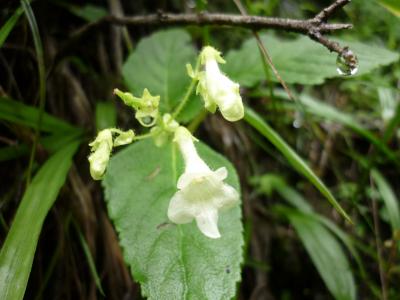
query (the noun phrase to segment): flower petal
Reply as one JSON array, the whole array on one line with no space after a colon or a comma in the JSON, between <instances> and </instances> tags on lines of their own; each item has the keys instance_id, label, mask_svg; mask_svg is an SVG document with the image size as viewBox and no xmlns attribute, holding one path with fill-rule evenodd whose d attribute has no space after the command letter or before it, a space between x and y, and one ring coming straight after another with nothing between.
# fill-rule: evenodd
<instances>
[{"instance_id":1,"label":"flower petal","mask_svg":"<svg viewBox=\"0 0 400 300\"><path fill-rule=\"evenodd\" d=\"M211 207L209 207L203 210L202 210L200 214L196 216L196 222L198 227L203 234L210 238L216 239L221 237L220 232L219 232L217 223L218 221L218 214L217 210Z\"/></svg>"},{"instance_id":2,"label":"flower petal","mask_svg":"<svg viewBox=\"0 0 400 300\"><path fill-rule=\"evenodd\" d=\"M184 199L182 191L177 191L171 199L169 204L168 211L168 218L173 222L177 224L183 224L188 223L192 221L194 217L193 212L194 208L191 206L189 202Z\"/></svg>"},{"instance_id":3,"label":"flower petal","mask_svg":"<svg viewBox=\"0 0 400 300\"><path fill-rule=\"evenodd\" d=\"M214 204L216 208L223 210L229 209L237 204L239 200L239 195L237 191L233 187L229 185L224 183L221 189L220 190L220 194L213 199Z\"/></svg>"},{"instance_id":4,"label":"flower petal","mask_svg":"<svg viewBox=\"0 0 400 300\"><path fill-rule=\"evenodd\" d=\"M220 168L215 171L214 170L214 174L218 180L222 181L227 178L228 173L226 167L222 167Z\"/></svg>"},{"instance_id":5,"label":"flower petal","mask_svg":"<svg viewBox=\"0 0 400 300\"><path fill-rule=\"evenodd\" d=\"M232 100L225 100L221 101L221 105L219 106L221 113L225 119L231 122L234 122L239 120L243 118L244 116L244 109L241 97L239 95L235 93L231 93L228 97L228 95L224 98L226 99L230 98Z\"/></svg>"}]
</instances>

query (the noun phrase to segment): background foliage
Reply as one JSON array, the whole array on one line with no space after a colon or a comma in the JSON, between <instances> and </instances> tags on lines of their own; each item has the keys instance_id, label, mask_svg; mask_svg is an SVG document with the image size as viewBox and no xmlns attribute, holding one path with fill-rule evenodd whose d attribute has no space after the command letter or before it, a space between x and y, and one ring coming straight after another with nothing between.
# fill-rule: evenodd
<instances>
[{"instance_id":1,"label":"background foliage","mask_svg":"<svg viewBox=\"0 0 400 300\"><path fill-rule=\"evenodd\" d=\"M94 30L80 40L74 38L76 31L110 13L132 15L154 13L159 9L171 12L193 12L203 9L213 12L239 13L234 4L226 1L114 1L50 1L10 2L1 3L0 20L0 171L2 182L0 189L0 237L2 248L0 256L0 299L19 299L25 294L25 299L142 299L145 294L159 300L162 291L179 293L181 283L203 287L210 272L214 286L206 291L199 289L187 292L186 299L227 299L234 295L238 299L348 299L399 298L400 245L399 176L400 68L399 64L400 32L399 5L394 1L370 1L354 0L335 16L334 21L354 23L354 29L334 37L348 46L360 57L360 72L356 77L344 78L335 73L336 56L307 38L282 32L263 31L262 38L277 68L295 96L296 102L290 101L270 72L265 73L259 53L250 32L238 28L198 27L177 28L137 27L128 28L105 25ZM241 185L244 239L229 235L211 251L221 251L229 257L219 262L212 261L206 270L197 269L203 265L196 260L196 251L208 245L196 236L181 253L189 255L187 264L194 270L187 282L162 273L168 258L176 255L174 246L166 254L158 248L152 262L143 256L155 232L165 232L166 244L175 245L176 231L163 224L161 211L152 216L141 234L134 233L142 209L147 210L147 190L121 214L116 212L117 198L125 202L130 192L115 193L117 185L133 186L156 169L155 165L142 165L141 156L156 157L164 164L171 152L165 149L145 148L146 142L138 143L116 154L105 182L105 198L101 185L90 179L87 161L88 143L99 129L118 125L121 129L139 128L130 110L122 106L111 93L115 87L141 94L144 87L163 97L162 109L171 109L183 95L189 79L185 73L185 63L194 61L198 48L209 42L223 52L226 59L225 72L240 83L242 95L247 107L245 121L229 124L218 115L207 115L201 108L200 99L194 96L180 118L211 148L200 146L202 154L210 164L228 164L232 174L236 173L227 160L215 153L220 152L232 163L239 176L229 178L231 184ZM297 18L310 18L331 1L258 0L242 2L251 14ZM230 227L240 229L238 208L227 214L221 230ZM355 224L347 223L326 200L343 207ZM130 165L120 182L113 180L117 164ZM158 199L163 210L173 190L172 184ZM155 180L163 187L169 175L161 173ZM239 248L243 251L242 272L238 268L242 256ZM193 224L181 230L193 231ZM153 260L164 255L166 260ZM241 282L234 288L240 274ZM149 282L144 275L152 274Z\"/></svg>"}]
</instances>

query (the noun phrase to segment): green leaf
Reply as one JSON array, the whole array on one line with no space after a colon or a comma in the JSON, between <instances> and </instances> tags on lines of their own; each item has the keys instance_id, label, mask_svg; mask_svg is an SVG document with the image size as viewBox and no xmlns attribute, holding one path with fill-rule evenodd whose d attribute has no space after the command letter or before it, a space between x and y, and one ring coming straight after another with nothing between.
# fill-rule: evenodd
<instances>
[{"instance_id":1,"label":"green leaf","mask_svg":"<svg viewBox=\"0 0 400 300\"><path fill-rule=\"evenodd\" d=\"M107 10L104 8L100 6L89 4L87 4L82 7L71 7L71 12L72 12L79 17L89 22L94 22L100 19L108 14Z\"/></svg>"},{"instance_id":2,"label":"green leaf","mask_svg":"<svg viewBox=\"0 0 400 300\"><path fill-rule=\"evenodd\" d=\"M324 216L314 212L312 207L303 196L286 183L284 179L278 175L272 174L269 173L256 178L253 181L259 191L268 195L271 196L273 190L276 190L281 197L298 210L319 222L332 232L344 244L355 259L359 267L361 273L364 275L365 271L360 257L353 244L351 238L334 223Z\"/></svg>"},{"instance_id":3,"label":"green leaf","mask_svg":"<svg viewBox=\"0 0 400 300\"><path fill-rule=\"evenodd\" d=\"M104 7L96 5L91 4L87 4L82 6L72 4L68 2L60 1L56 1L55 4L65 8L71 12L71 13L80 18L88 22L94 22L99 20L109 14L108 13L108 12Z\"/></svg>"},{"instance_id":4,"label":"green leaf","mask_svg":"<svg viewBox=\"0 0 400 300\"><path fill-rule=\"evenodd\" d=\"M376 0L380 5L384 7L393 14L398 17L400 17L400 2L397 0Z\"/></svg>"},{"instance_id":5,"label":"green leaf","mask_svg":"<svg viewBox=\"0 0 400 300\"><path fill-rule=\"evenodd\" d=\"M95 113L96 117L96 127L98 131L108 128L112 128L116 127L116 122L117 114L116 109L114 104L109 102L97 102L96 105L96 109Z\"/></svg>"},{"instance_id":6,"label":"green leaf","mask_svg":"<svg viewBox=\"0 0 400 300\"><path fill-rule=\"evenodd\" d=\"M135 50L130 55L123 66L123 76L126 83L131 92L136 95L141 95L144 88L148 89L152 95L160 95L160 110L163 112L171 112L173 109L183 97L191 80L187 74L186 67L187 63L194 63L196 56L196 52L194 48L191 44L191 39L188 33L179 29L173 29L157 32L148 37L141 40ZM197 103L198 110L192 108L188 113L182 112L183 118L188 119L196 114L199 110L201 102L192 97L192 102Z\"/></svg>"},{"instance_id":7,"label":"green leaf","mask_svg":"<svg viewBox=\"0 0 400 300\"><path fill-rule=\"evenodd\" d=\"M46 161L36 175L26 191L16 213L11 227L0 253L0 280L2 287L0 290L0 299L9 300L18 300L23 298L31 269L35 251L42 226L47 214L57 197L60 189L63 185L72 162L72 158L80 143L76 141L61 149Z\"/></svg>"},{"instance_id":8,"label":"green leaf","mask_svg":"<svg viewBox=\"0 0 400 300\"><path fill-rule=\"evenodd\" d=\"M40 111L38 108L23 104L14 100L4 97L0 97L0 120L3 120L21 125L27 126L35 129L37 128ZM76 128L62 120L43 112L41 125L40 130L47 132L54 132L79 130Z\"/></svg>"},{"instance_id":9,"label":"green leaf","mask_svg":"<svg viewBox=\"0 0 400 300\"><path fill-rule=\"evenodd\" d=\"M0 47L1 47L16 24L23 11L21 7L20 7L16 9L14 13L4 24L0 29Z\"/></svg>"},{"instance_id":10,"label":"green leaf","mask_svg":"<svg viewBox=\"0 0 400 300\"><path fill-rule=\"evenodd\" d=\"M308 215L308 214L284 207L279 207L277 210L286 216L295 229L328 289L337 300L349 300L356 299L356 290L353 275L346 256L342 248L339 243L331 233L318 221Z\"/></svg>"},{"instance_id":11,"label":"green leaf","mask_svg":"<svg viewBox=\"0 0 400 300\"><path fill-rule=\"evenodd\" d=\"M252 110L246 106L244 120L248 123L271 142L285 157L288 161L296 170L310 181L332 205L342 216L350 222L352 222L350 218L337 201L330 191L321 180L298 154L281 138L279 134L272 129L261 117Z\"/></svg>"},{"instance_id":12,"label":"green leaf","mask_svg":"<svg viewBox=\"0 0 400 300\"><path fill-rule=\"evenodd\" d=\"M388 143L393 136L396 132L400 123L400 103L398 104L397 105L394 114L394 115L389 121L386 126L383 136L383 139L385 143Z\"/></svg>"},{"instance_id":13,"label":"green leaf","mask_svg":"<svg viewBox=\"0 0 400 300\"><path fill-rule=\"evenodd\" d=\"M393 232L400 230L400 217L399 202L394 192L385 178L377 169L371 169L371 175L373 179L377 186L379 192L386 207Z\"/></svg>"},{"instance_id":14,"label":"green leaf","mask_svg":"<svg viewBox=\"0 0 400 300\"><path fill-rule=\"evenodd\" d=\"M261 37L271 56L275 66L286 83L295 83L307 85L322 84L326 78L340 77L336 70L336 62L337 54L329 52L326 48L304 36L293 40L286 40L280 39L272 35L262 34ZM243 43L242 47L238 50L231 50L226 57L226 60L230 62L224 66L225 72L234 80L240 83L241 85L250 87L265 79L265 74L261 58L258 54L258 47L255 40L252 38ZM356 54L359 60L359 70L356 76L365 74L376 68L396 62L400 57L398 53L373 45L336 39L342 46L349 46L352 51ZM276 81L275 77L270 78Z\"/></svg>"},{"instance_id":15,"label":"green leaf","mask_svg":"<svg viewBox=\"0 0 400 300\"><path fill-rule=\"evenodd\" d=\"M160 148L155 147L152 141L147 140L133 144L112 157L103 183L110 217L113 221L118 232L126 263L130 265L133 278L141 284L143 295L153 299L231 299L235 294L236 284L240 278L240 265L242 261L243 239L240 207L237 206L219 214L219 226L222 238L215 240L204 237L193 221L191 224L177 225L168 222L167 209L171 198L177 190L176 185L177 179L183 171L183 163L177 148L170 144ZM234 168L227 160L199 142L197 148L202 158L214 169L225 166L229 175L226 182L240 191L238 178Z\"/></svg>"},{"instance_id":16,"label":"green leaf","mask_svg":"<svg viewBox=\"0 0 400 300\"><path fill-rule=\"evenodd\" d=\"M39 145L41 145L47 150L51 153L53 153L57 151L68 144L78 139L82 134L80 131L69 131L67 132L62 132L62 134L56 133L52 135L44 137L39 138ZM31 146L27 144L23 143L21 144L17 144L12 146L2 147L0 149L0 161L5 161L17 158L21 156L29 154Z\"/></svg>"}]
</instances>

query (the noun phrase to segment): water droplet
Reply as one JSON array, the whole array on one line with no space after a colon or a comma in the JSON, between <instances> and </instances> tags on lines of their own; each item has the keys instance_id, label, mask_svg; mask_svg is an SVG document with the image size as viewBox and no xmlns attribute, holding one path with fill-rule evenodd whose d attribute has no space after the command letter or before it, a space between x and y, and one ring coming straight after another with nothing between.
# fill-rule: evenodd
<instances>
[{"instance_id":1,"label":"water droplet","mask_svg":"<svg viewBox=\"0 0 400 300\"><path fill-rule=\"evenodd\" d=\"M296 110L295 117L295 118L292 124L294 128L298 129L302 127L304 123L304 119L303 114L297 111Z\"/></svg>"},{"instance_id":2,"label":"water droplet","mask_svg":"<svg viewBox=\"0 0 400 300\"><path fill-rule=\"evenodd\" d=\"M354 75L357 73L358 69L358 60L356 55L347 47L345 47L342 52L338 55L336 62L337 67L337 71L340 75L347 76Z\"/></svg>"},{"instance_id":3,"label":"water droplet","mask_svg":"<svg viewBox=\"0 0 400 300\"><path fill-rule=\"evenodd\" d=\"M154 125L156 120L156 119L150 116L145 116L138 119L138 120L141 124L142 125L146 127L150 127Z\"/></svg>"}]
</instances>

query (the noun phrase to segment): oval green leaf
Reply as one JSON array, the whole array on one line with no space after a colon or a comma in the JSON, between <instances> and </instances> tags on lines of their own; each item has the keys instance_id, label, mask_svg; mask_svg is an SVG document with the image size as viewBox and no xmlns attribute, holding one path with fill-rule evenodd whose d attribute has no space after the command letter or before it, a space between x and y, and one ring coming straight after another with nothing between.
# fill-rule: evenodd
<instances>
[{"instance_id":1,"label":"oval green leaf","mask_svg":"<svg viewBox=\"0 0 400 300\"><path fill-rule=\"evenodd\" d=\"M267 48L274 64L282 78L287 83L294 83L306 85L322 84L326 78L340 77L336 70L336 62L337 54L331 53L321 45L304 36L293 40L286 40L280 39L270 34L262 34L261 38L264 44ZM265 79L265 74L262 59L258 53L258 45L253 37L243 43L242 47L238 50L231 50L225 59L230 62L224 66L224 69L230 77L244 86L252 86ZM356 76L363 75L379 67L393 63L399 60L399 54L381 47L362 43L336 39L342 46L347 46L357 55L359 62L359 69ZM270 78L276 81L275 77Z\"/></svg>"},{"instance_id":2,"label":"oval green leaf","mask_svg":"<svg viewBox=\"0 0 400 300\"><path fill-rule=\"evenodd\" d=\"M240 278L240 265L242 261L242 252L243 240L240 206L219 214L219 226L222 237L216 240L210 239L201 234L194 222L183 225L172 224L168 221L167 212L169 201L176 191L176 182L183 170L183 162L177 149L171 143L159 149L154 146L152 141L141 141L126 148L111 159L107 173L103 182L110 217L113 221L118 232L125 260L131 268L133 278L141 284L142 294L150 299L230 299L235 295L236 285ZM199 142L197 148L202 158L214 169L223 166L227 167L229 175L226 182L238 190L240 189L238 178L232 165L224 158Z\"/></svg>"},{"instance_id":3,"label":"oval green leaf","mask_svg":"<svg viewBox=\"0 0 400 300\"><path fill-rule=\"evenodd\" d=\"M146 38L142 39L123 65L123 77L130 91L136 95L141 95L144 88L148 89L152 95L160 95L160 110L163 112L171 112L183 97L191 80L186 71L186 63L192 63L193 64L196 58L196 51L191 44L191 37L186 31L178 29L170 29L172 30L159 31ZM180 121L188 121L198 112L201 103L195 96L189 104L188 113L184 110L180 116Z\"/></svg>"}]
</instances>

